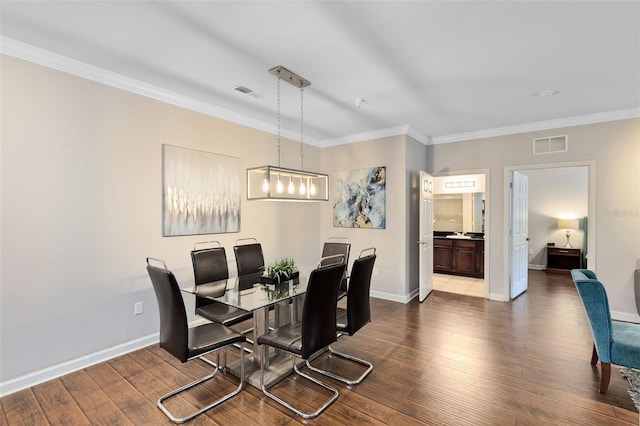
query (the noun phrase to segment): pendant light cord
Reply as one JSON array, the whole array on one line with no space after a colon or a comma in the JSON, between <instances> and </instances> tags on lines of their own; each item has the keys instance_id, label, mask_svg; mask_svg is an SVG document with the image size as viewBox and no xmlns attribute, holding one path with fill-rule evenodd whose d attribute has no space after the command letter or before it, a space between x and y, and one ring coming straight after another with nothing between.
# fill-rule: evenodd
<instances>
[{"instance_id":1,"label":"pendant light cord","mask_svg":"<svg viewBox=\"0 0 640 426\"><path fill-rule=\"evenodd\" d=\"M300 141L300 148L301 164L301 168L302 172L304 169L304 158L303 145L304 123L304 115L303 111L304 97L304 87L301 87L300 91L301 99L300 106L301 104L301 109L300 114L301 118L300 123L301 123L301 127L300 134L301 132Z\"/></svg>"},{"instance_id":2,"label":"pendant light cord","mask_svg":"<svg viewBox=\"0 0 640 426\"><path fill-rule=\"evenodd\" d=\"M278 155L278 167L282 166L280 162L281 156L281 125L280 102L280 79L281 81L280 75L278 75L277 82L277 133Z\"/></svg>"}]
</instances>

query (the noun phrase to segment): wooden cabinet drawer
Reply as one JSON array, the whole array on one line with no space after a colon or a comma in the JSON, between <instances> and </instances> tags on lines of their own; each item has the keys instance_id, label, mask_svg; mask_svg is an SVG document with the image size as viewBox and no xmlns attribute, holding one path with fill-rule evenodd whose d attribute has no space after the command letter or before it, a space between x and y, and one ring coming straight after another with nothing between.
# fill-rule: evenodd
<instances>
[{"instance_id":1,"label":"wooden cabinet drawer","mask_svg":"<svg viewBox=\"0 0 640 426\"><path fill-rule=\"evenodd\" d=\"M580 256L580 249L578 248L574 248L552 247L548 247L548 254L551 255L557 255L576 256Z\"/></svg>"}]
</instances>

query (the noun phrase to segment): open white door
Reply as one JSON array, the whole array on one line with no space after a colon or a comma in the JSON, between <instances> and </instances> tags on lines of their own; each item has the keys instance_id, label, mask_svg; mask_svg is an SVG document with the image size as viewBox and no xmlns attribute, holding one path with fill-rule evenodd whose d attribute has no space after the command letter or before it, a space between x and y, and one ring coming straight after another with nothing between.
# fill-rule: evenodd
<instances>
[{"instance_id":1,"label":"open white door","mask_svg":"<svg viewBox=\"0 0 640 426\"><path fill-rule=\"evenodd\" d=\"M420 238L418 242L420 246L419 263L419 301L422 303L433 289L433 179L429 174L420 171L420 204L419 211L420 223L419 228Z\"/></svg>"},{"instance_id":2,"label":"open white door","mask_svg":"<svg viewBox=\"0 0 640 426\"><path fill-rule=\"evenodd\" d=\"M510 296L512 300L527 290L528 284L528 214L528 177L515 171L511 171L510 182L510 249L509 253L510 265Z\"/></svg>"}]
</instances>

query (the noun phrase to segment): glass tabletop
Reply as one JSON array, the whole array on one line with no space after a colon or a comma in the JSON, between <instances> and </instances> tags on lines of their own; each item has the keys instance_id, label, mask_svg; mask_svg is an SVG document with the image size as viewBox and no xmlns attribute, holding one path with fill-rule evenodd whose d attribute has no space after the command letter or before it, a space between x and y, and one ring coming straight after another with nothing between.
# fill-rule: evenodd
<instances>
[{"instance_id":1,"label":"glass tabletop","mask_svg":"<svg viewBox=\"0 0 640 426\"><path fill-rule=\"evenodd\" d=\"M203 284L196 286L193 282L181 284L181 290L195 295L208 298L228 305L249 311L253 311L305 293L307 288L308 280L308 274L301 272L297 278L274 285L268 285L261 283L261 273L251 274Z\"/></svg>"}]
</instances>

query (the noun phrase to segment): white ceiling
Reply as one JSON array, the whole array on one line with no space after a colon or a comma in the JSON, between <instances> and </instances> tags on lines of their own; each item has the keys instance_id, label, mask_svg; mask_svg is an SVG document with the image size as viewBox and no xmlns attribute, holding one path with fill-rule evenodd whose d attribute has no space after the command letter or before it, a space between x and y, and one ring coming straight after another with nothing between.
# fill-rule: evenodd
<instances>
[{"instance_id":1,"label":"white ceiling","mask_svg":"<svg viewBox=\"0 0 640 426\"><path fill-rule=\"evenodd\" d=\"M516 129L539 123L593 115L616 117L640 112L640 1L296 1L2 1L0 9L2 44L17 41L128 77L195 103L210 105L275 129L276 115L276 78L267 70L281 64L313 83L304 92L304 141L322 146L347 141L362 134L407 126L423 140L445 141L504 128ZM300 93L292 85L282 84L282 134L300 137ZM261 100L233 90L240 83L265 95ZM544 90L559 91L554 97L536 97L534 93ZM366 99L357 109L357 98Z\"/></svg>"}]
</instances>

